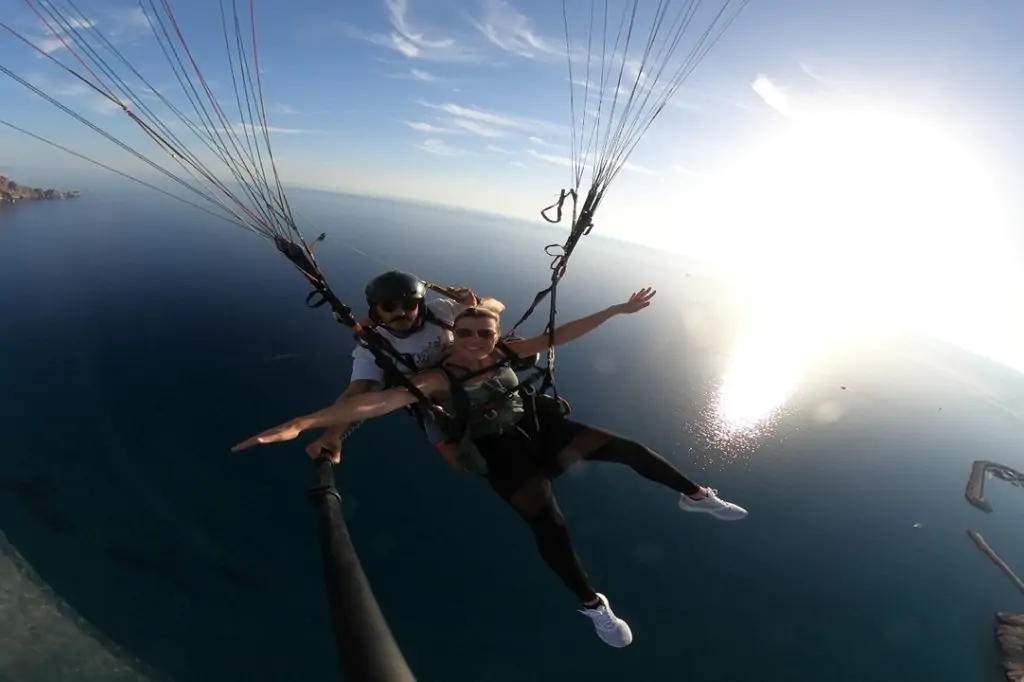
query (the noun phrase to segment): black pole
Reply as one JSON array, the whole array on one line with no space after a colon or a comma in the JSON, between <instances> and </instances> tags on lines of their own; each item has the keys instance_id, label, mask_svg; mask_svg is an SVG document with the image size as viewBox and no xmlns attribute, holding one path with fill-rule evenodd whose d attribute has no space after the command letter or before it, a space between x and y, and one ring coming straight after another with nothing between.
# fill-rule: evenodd
<instances>
[{"instance_id":1,"label":"black pole","mask_svg":"<svg viewBox=\"0 0 1024 682\"><path fill-rule=\"evenodd\" d=\"M341 497L335 485L332 464L328 459L320 459L315 464L317 483L308 493L318 513L325 578L343 679L347 682L415 682L415 678L396 643L372 591L352 542L342 511Z\"/></svg>"}]
</instances>

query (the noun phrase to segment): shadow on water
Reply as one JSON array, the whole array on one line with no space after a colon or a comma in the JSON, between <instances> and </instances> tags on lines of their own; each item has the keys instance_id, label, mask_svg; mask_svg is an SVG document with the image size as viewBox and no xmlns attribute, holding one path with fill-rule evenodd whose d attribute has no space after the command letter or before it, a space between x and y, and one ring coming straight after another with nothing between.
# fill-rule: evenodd
<instances>
[{"instance_id":1,"label":"shadow on water","mask_svg":"<svg viewBox=\"0 0 1024 682\"><path fill-rule=\"evenodd\" d=\"M8 494L18 501L26 510L53 532L68 535L74 532L74 524L66 515L54 508L53 501L55 493L52 480L43 476L38 475L24 480L17 480L0 478L0 494Z\"/></svg>"}]
</instances>

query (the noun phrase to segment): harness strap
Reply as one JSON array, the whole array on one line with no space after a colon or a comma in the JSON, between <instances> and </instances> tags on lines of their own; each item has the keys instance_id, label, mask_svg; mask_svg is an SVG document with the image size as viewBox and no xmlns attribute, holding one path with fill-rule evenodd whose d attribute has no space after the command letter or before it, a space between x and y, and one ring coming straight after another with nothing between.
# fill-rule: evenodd
<instances>
[{"instance_id":1,"label":"harness strap","mask_svg":"<svg viewBox=\"0 0 1024 682\"><path fill-rule=\"evenodd\" d=\"M406 353L399 353L387 339L378 333L377 335L386 346L389 357L383 357L378 354L374 354L375 364L385 372L385 388L404 386L406 382L388 380L389 371L394 371L393 366L389 367L392 359L404 365L412 375L423 370L416 365L413 355ZM419 428L425 430L424 404L420 401L404 408L416 421ZM423 309L423 318L425 323L429 323L450 331L455 327L441 320L428 308L424 304ZM379 325L367 315L362 324L376 332ZM365 347L370 348L358 334L354 334L356 341ZM429 402L440 409L439 401L428 398ZM443 430L449 431L449 426L442 425Z\"/></svg>"},{"instance_id":2,"label":"harness strap","mask_svg":"<svg viewBox=\"0 0 1024 682\"><path fill-rule=\"evenodd\" d=\"M496 411L505 405L517 393L523 400L524 410L539 430L536 402L539 398L548 398L556 401L563 416L571 413L571 407L565 399L560 396L545 396L546 387L551 386L551 369L533 367L534 373L530 376L519 381L516 386L506 389L500 397L475 407L471 406L466 392L462 385L467 381L485 374L503 366L510 366L522 358L501 339L496 345L504 357L490 365L472 371L457 365L439 365L450 384L455 417L462 428L458 440L463 436L474 416L482 416L486 419L496 418ZM449 370L453 366L466 370L466 374L457 377ZM539 379L543 380L540 392L534 385ZM488 412L495 413L492 417L487 417Z\"/></svg>"}]
</instances>

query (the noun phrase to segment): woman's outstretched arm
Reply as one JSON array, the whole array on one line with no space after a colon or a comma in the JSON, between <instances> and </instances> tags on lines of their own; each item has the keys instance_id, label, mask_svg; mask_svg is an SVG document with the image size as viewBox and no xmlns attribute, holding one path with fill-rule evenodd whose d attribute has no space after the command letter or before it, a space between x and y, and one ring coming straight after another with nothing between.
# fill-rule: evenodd
<instances>
[{"instance_id":1,"label":"woman's outstretched arm","mask_svg":"<svg viewBox=\"0 0 1024 682\"><path fill-rule=\"evenodd\" d=\"M623 314L633 314L649 306L651 300L657 292L653 288L647 287L632 294L627 302L611 306L603 310L585 317L577 319L556 327L554 337L554 346L562 345L578 338L594 330L612 317ZM542 334L528 339L506 342L509 349L520 356L529 356L547 350L549 343L548 334Z\"/></svg>"}]
</instances>

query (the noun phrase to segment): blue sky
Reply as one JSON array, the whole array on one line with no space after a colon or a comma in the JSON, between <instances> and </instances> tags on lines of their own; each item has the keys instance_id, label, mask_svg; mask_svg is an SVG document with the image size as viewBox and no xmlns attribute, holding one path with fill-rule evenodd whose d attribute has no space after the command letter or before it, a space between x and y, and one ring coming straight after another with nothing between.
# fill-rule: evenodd
<instances>
[{"instance_id":1,"label":"blue sky","mask_svg":"<svg viewBox=\"0 0 1024 682\"><path fill-rule=\"evenodd\" d=\"M278 129L273 141L289 180L302 184L402 195L529 216L570 179L562 164L569 153L569 95L561 3L541 0L369 0L364 2L256 0L260 55L271 125ZM1009 1L933 2L922 0L754 0L677 94L629 159L638 169L620 175L605 206L626 221L634 199L649 203L693 185L701 174L722 165L787 124L771 94L785 92L791 102L831 102L841 107L869 100L925 113L961 130L1018 179L1023 148L1017 122L1024 119L1024 89L1011 86L1024 78L1024 49L1016 43L1016 28L1024 24L1024 6ZM0 35L0 62L120 134L131 129L126 118L7 34ZM79 3L88 19L122 46L130 60L161 87L177 88L136 4L108 1ZM229 97L230 91L216 4L208 1L176 0L172 5L208 77ZM80 126L3 78L5 114L47 136L70 135ZM12 2L11 24L60 59L76 65L23 2ZM568 0L571 33L579 48L589 28L589 11L602 1ZM68 160L4 131L0 139L17 153L28 147L37 163L65 164ZM116 159L117 150L84 128L73 136L101 160ZM680 47L681 56L704 24L699 16ZM623 4L612 0L613 16Z\"/></svg>"},{"instance_id":2,"label":"blue sky","mask_svg":"<svg viewBox=\"0 0 1024 682\"><path fill-rule=\"evenodd\" d=\"M1024 4L1013 0L753 0L658 117L612 186L596 222L603 233L686 253L775 281L776 293L845 271L877 273L877 291L901 290L910 298L939 286L930 315L941 316L952 296L968 309L980 298L995 300L985 314L1022 309L1024 236L1018 187L1024 179L1024 48L1019 40ZM549 0L302 0L256 0L262 84L282 176L294 184L427 200L531 218L569 183L570 130L579 128L586 37L596 0L567 0L578 120L571 120L562 3ZM0 62L112 132L163 161L123 113L0 30ZM143 173L145 167L10 80L0 75L0 117L123 169ZM128 0L78 1L86 20L105 33L158 88L183 101L141 10ZM211 0L173 0L174 12L219 101L232 101L217 5ZM77 166L67 156L0 127L0 163L58 177ZM22 1L9 0L2 19L57 59L76 64ZM981 335L1024 348L1023 319L1011 331L987 326ZM686 53L709 19L698 14L670 68ZM656 2L644 0L638 25L645 34ZM625 57L628 72L640 55L639 34ZM613 18L621 12L624 0L609 0ZM963 316L952 326L978 326Z\"/></svg>"}]
</instances>

